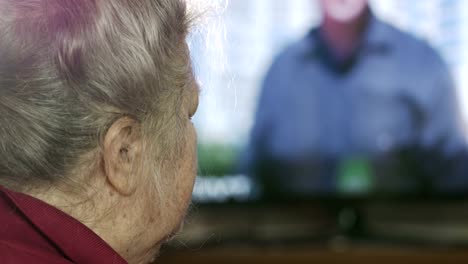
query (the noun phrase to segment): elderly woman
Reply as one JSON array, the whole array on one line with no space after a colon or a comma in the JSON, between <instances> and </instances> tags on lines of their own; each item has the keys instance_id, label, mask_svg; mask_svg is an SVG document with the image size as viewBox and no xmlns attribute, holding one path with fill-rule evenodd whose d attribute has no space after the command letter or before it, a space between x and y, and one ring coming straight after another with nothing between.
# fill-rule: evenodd
<instances>
[{"instance_id":1,"label":"elderly woman","mask_svg":"<svg viewBox=\"0 0 468 264\"><path fill-rule=\"evenodd\" d=\"M190 119L196 110L198 102L198 90L191 72L188 50L185 40L188 24L185 3L181 0L0 0L0 263L148 263L156 256L161 245L179 229L190 200L196 170L196 135Z\"/></svg>"}]
</instances>

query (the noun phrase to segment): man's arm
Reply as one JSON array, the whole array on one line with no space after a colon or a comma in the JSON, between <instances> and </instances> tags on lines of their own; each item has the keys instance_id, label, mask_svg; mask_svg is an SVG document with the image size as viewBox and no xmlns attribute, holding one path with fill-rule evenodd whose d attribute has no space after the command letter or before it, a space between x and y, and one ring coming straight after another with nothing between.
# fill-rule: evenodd
<instances>
[{"instance_id":1,"label":"man's arm","mask_svg":"<svg viewBox=\"0 0 468 264\"><path fill-rule=\"evenodd\" d=\"M453 191L468 187L468 165L467 167L468 159L463 124L463 120L456 89L451 73L441 58L437 56L437 59L434 60L427 69L427 75L431 82L429 83L430 87L429 103L426 107L425 121L421 131L420 143L425 150L430 150L429 157L433 157L423 161L427 166L429 173L435 176L434 186L437 190L446 191Z\"/></svg>"},{"instance_id":2,"label":"man's arm","mask_svg":"<svg viewBox=\"0 0 468 264\"><path fill-rule=\"evenodd\" d=\"M253 174L257 163L262 159L267 147L267 139L271 130L273 120L272 113L275 106L275 91L277 83L275 79L277 79L275 71L275 66L273 65L268 72L263 82L260 93L254 122L246 150L241 158L241 162L240 166L242 171L249 174Z\"/></svg>"}]
</instances>

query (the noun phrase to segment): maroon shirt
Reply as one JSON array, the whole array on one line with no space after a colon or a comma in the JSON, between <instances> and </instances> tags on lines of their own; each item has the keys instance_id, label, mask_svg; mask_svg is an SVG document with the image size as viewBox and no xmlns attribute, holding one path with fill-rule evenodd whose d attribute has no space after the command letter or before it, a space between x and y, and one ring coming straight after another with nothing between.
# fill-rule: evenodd
<instances>
[{"instance_id":1,"label":"maroon shirt","mask_svg":"<svg viewBox=\"0 0 468 264\"><path fill-rule=\"evenodd\" d=\"M83 224L61 211L39 200L27 195L8 190L0 185L0 264L20 264L24 263L47 264L68 264L72 263L85 264L105 264L109 263L116 264L123 264L128 263L104 241Z\"/></svg>"}]
</instances>

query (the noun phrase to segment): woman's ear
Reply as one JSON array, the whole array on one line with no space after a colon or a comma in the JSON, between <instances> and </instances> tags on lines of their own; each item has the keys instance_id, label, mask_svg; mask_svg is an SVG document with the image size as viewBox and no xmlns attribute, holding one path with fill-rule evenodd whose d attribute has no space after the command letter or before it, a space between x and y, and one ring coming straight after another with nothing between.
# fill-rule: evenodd
<instances>
[{"instance_id":1,"label":"woman's ear","mask_svg":"<svg viewBox=\"0 0 468 264\"><path fill-rule=\"evenodd\" d=\"M129 196L134 193L138 184L138 176L135 172L135 169L139 167L139 163L141 159L141 153L142 149L141 142L141 134L140 123L133 119L127 117L123 117L114 122L108 130L104 138L103 145L103 153L104 171L107 181L116 192L124 196Z\"/></svg>"}]
</instances>

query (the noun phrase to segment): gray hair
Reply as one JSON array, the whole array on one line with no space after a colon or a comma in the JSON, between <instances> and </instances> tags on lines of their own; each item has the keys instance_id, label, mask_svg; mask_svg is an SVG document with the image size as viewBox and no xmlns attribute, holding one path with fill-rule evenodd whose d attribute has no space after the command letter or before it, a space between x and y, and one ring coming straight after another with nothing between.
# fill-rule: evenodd
<instances>
[{"instance_id":1,"label":"gray hair","mask_svg":"<svg viewBox=\"0 0 468 264\"><path fill-rule=\"evenodd\" d=\"M183 94L192 79L188 53L184 42L188 28L186 5L182 0L0 0L0 184L16 189L53 183L64 178L82 162L82 157L98 149L109 126L120 117L128 116L142 123L144 135L158 143L154 154L163 159L165 155L173 155L180 138L173 134L183 128L182 116L178 116Z\"/></svg>"}]
</instances>

